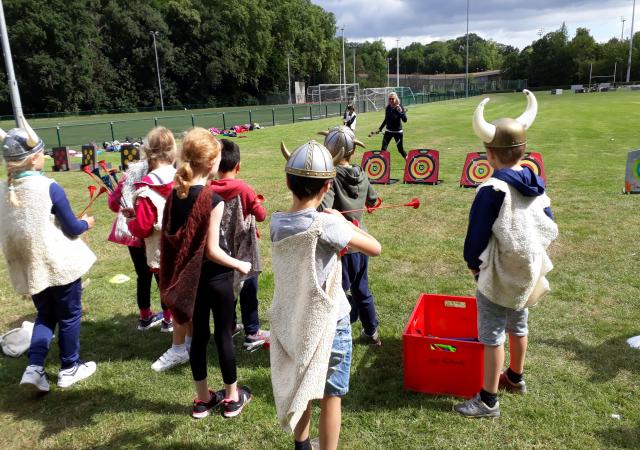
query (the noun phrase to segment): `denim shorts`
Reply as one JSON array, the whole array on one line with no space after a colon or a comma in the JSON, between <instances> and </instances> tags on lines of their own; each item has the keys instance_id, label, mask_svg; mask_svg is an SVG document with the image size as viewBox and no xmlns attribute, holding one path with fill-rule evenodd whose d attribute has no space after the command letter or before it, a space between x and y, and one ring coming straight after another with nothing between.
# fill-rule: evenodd
<instances>
[{"instance_id":1,"label":"denim shorts","mask_svg":"<svg viewBox=\"0 0 640 450\"><path fill-rule=\"evenodd\" d=\"M503 345L505 341L505 331L516 336L528 336L528 309L516 310L498 305L492 302L481 293L478 290L476 295L477 303L477 317L479 341L485 345L498 346Z\"/></svg>"},{"instance_id":2,"label":"denim shorts","mask_svg":"<svg viewBox=\"0 0 640 450\"><path fill-rule=\"evenodd\" d=\"M350 370L352 355L352 342L350 316L347 315L338 321L336 332L333 342L326 380L324 395L326 397L341 397L347 394L349 387Z\"/></svg>"}]
</instances>

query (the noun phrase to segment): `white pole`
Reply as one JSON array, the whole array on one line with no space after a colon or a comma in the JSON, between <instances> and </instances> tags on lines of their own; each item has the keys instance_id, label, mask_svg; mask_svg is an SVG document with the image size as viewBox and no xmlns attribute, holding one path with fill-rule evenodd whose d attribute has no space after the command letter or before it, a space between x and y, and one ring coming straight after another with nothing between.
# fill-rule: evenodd
<instances>
[{"instance_id":1,"label":"white pole","mask_svg":"<svg viewBox=\"0 0 640 450\"><path fill-rule=\"evenodd\" d=\"M344 26L342 29L341 27L342 35L342 79L344 84L346 84L346 69L345 48L344 28ZM344 92L346 98L346 86L344 86Z\"/></svg>"},{"instance_id":2,"label":"white pole","mask_svg":"<svg viewBox=\"0 0 640 450\"><path fill-rule=\"evenodd\" d=\"M7 73L8 83L14 116L17 127L22 127L18 117L22 117L23 113L19 91L15 75L6 25L2 0L0 0L0 30L2 43L2 47Z\"/></svg>"},{"instance_id":3,"label":"white pole","mask_svg":"<svg viewBox=\"0 0 640 450\"><path fill-rule=\"evenodd\" d=\"M620 41L622 42L624 34L624 25L626 21L627 20L623 17L621 17L622 27L621 36Z\"/></svg>"},{"instance_id":4,"label":"white pole","mask_svg":"<svg viewBox=\"0 0 640 450\"><path fill-rule=\"evenodd\" d=\"M353 82L355 85L356 81L356 62L355 55L356 49L355 44L352 48L353 52Z\"/></svg>"},{"instance_id":5,"label":"white pole","mask_svg":"<svg viewBox=\"0 0 640 450\"><path fill-rule=\"evenodd\" d=\"M386 59L387 61L387 81L386 86L388 87L390 83L390 58L387 57Z\"/></svg>"},{"instance_id":6,"label":"white pole","mask_svg":"<svg viewBox=\"0 0 640 450\"><path fill-rule=\"evenodd\" d=\"M164 107L162 90L160 73L158 57L156 43L156 36L160 33L157 31L152 31L150 32L153 37L154 49L156 61L159 89L161 105L162 112L166 111L165 110Z\"/></svg>"},{"instance_id":7,"label":"white pole","mask_svg":"<svg viewBox=\"0 0 640 450\"><path fill-rule=\"evenodd\" d=\"M592 73L592 63L590 63L590 67L589 84L589 92L591 91L591 87Z\"/></svg>"},{"instance_id":8,"label":"white pole","mask_svg":"<svg viewBox=\"0 0 640 450\"><path fill-rule=\"evenodd\" d=\"M465 98L468 98L469 88L469 0L467 0L466 21L466 54L465 77Z\"/></svg>"},{"instance_id":9,"label":"white pole","mask_svg":"<svg viewBox=\"0 0 640 450\"><path fill-rule=\"evenodd\" d=\"M396 87L399 87L399 47L399 40L397 39L397 64L396 83Z\"/></svg>"},{"instance_id":10,"label":"white pole","mask_svg":"<svg viewBox=\"0 0 640 450\"><path fill-rule=\"evenodd\" d=\"M290 65L290 57L291 56L287 55L287 60L288 80L288 104L292 104L291 88L291 84Z\"/></svg>"},{"instance_id":11,"label":"white pole","mask_svg":"<svg viewBox=\"0 0 640 450\"><path fill-rule=\"evenodd\" d=\"M615 86L616 81L617 67L617 62L618 61L614 62L614 72L613 76L614 82L614 88Z\"/></svg>"},{"instance_id":12,"label":"white pole","mask_svg":"<svg viewBox=\"0 0 640 450\"><path fill-rule=\"evenodd\" d=\"M628 63L626 81L627 83L630 82L631 66L632 59L633 39L634 30L635 8L635 0L633 2L632 19L631 23L630 40L629 48Z\"/></svg>"}]
</instances>

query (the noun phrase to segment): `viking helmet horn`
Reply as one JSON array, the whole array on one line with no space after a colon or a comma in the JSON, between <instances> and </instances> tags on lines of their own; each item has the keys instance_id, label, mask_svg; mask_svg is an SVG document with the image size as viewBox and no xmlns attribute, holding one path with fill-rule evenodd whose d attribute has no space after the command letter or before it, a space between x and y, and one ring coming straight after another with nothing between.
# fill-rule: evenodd
<instances>
[{"instance_id":1,"label":"viking helmet horn","mask_svg":"<svg viewBox=\"0 0 640 450\"><path fill-rule=\"evenodd\" d=\"M280 145L281 151L286 160L288 161L291 155L291 154L287 149L283 141L281 141L281 147Z\"/></svg>"},{"instance_id":2,"label":"viking helmet horn","mask_svg":"<svg viewBox=\"0 0 640 450\"><path fill-rule=\"evenodd\" d=\"M35 132L30 126L23 115L19 115L19 120L22 125L22 127L27 133L27 145L32 148L38 144L40 140Z\"/></svg>"},{"instance_id":3,"label":"viking helmet horn","mask_svg":"<svg viewBox=\"0 0 640 450\"><path fill-rule=\"evenodd\" d=\"M488 98L484 98L477 107L474 113L472 122L474 131L477 136L485 143L490 143L494 138L496 134L496 126L487 122L484 118L484 106L491 100Z\"/></svg>"},{"instance_id":4,"label":"viking helmet horn","mask_svg":"<svg viewBox=\"0 0 640 450\"><path fill-rule=\"evenodd\" d=\"M353 140L354 145L357 145L363 147L361 148L365 148L365 145L360 141L356 139Z\"/></svg>"},{"instance_id":5,"label":"viking helmet horn","mask_svg":"<svg viewBox=\"0 0 640 450\"><path fill-rule=\"evenodd\" d=\"M538 107L536 98L532 92L524 88L523 92L527 97L527 106L525 112L520 116L516 120L524 126L525 130L529 129L535 120L537 113Z\"/></svg>"},{"instance_id":6,"label":"viking helmet horn","mask_svg":"<svg viewBox=\"0 0 640 450\"><path fill-rule=\"evenodd\" d=\"M329 131L326 130L318 132L318 134L326 137L328 135Z\"/></svg>"},{"instance_id":7,"label":"viking helmet horn","mask_svg":"<svg viewBox=\"0 0 640 450\"><path fill-rule=\"evenodd\" d=\"M4 140L7 135L7 131L6 133L3 129L0 128L0 142Z\"/></svg>"}]
</instances>

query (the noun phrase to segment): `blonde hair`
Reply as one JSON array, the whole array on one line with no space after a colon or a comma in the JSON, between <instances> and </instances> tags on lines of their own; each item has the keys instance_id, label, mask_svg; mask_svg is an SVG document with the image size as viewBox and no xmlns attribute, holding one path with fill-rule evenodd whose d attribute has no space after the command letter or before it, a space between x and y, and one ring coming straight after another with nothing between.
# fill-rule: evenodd
<instances>
[{"instance_id":1,"label":"blonde hair","mask_svg":"<svg viewBox=\"0 0 640 450\"><path fill-rule=\"evenodd\" d=\"M13 184L15 175L21 172L32 170L34 165L34 157L40 152L29 155L23 159L14 161L5 160L6 164L9 202L13 207L20 207L20 204L15 193Z\"/></svg>"},{"instance_id":2,"label":"blonde hair","mask_svg":"<svg viewBox=\"0 0 640 450\"><path fill-rule=\"evenodd\" d=\"M211 170L214 161L221 151L221 145L207 129L197 127L190 130L183 139L182 144L181 161L176 173L175 179L178 198L185 199L188 195L189 189L195 173L202 175L207 173Z\"/></svg>"},{"instance_id":3,"label":"blonde hair","mask_svg":"<svg viewBox=\"0 0 640 450\"><path fill-rule=\"evenodd\" d=\"M168 129L164 127L155 127L147 134L144 140L143 148L147 159L150 171L151 171L157 168L160 162L173 163L176 157L177 148L175 139L173 133Z\"/></svg>"}]
</instances>

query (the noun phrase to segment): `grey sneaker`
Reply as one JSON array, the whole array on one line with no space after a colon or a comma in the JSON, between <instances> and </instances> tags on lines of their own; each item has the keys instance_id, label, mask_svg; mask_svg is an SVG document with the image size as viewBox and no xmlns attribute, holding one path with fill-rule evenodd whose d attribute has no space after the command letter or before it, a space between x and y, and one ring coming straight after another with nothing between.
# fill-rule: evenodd
<instances>
[{"instance_id":1,"label":"grey sneaker","mask_svg":"<svg viewBox=\"0 0 640 450\"><path fill-rule=\"evenodd\" d=\"M363 342L372 346L382 346L382 342L379 336L378 330L376 329L373 334L374 335L368 335L363 329L361 332L361 338Z\"/></svg>"},{"instance_id":2,"label":"grey sneaker","mask_svg":"<svg viewBox=\"0 0 640 450\"><path fill-rule=\"evenodd\" d=\"M520 394L525 394L527 391L526 384L524 380L522 380L518 383L514 383L510 381L506 373L507 372L502 372L499 379L499 389L505 390L511 393Z\"/></svg>"},{"instance_id":3,"label":"grey sneaker","mask_svg":"<svg viewBox=\"0 0 640 450\"><path fill-rule=\"evenodd\" d=\"M497 402L492 409L482 401L478 393L474 398L458 404L454 406L454 410L464 416L472 418L484 418L482 417L496 418L500 416L499 402Z\"/></svg>"}]
</instances>

